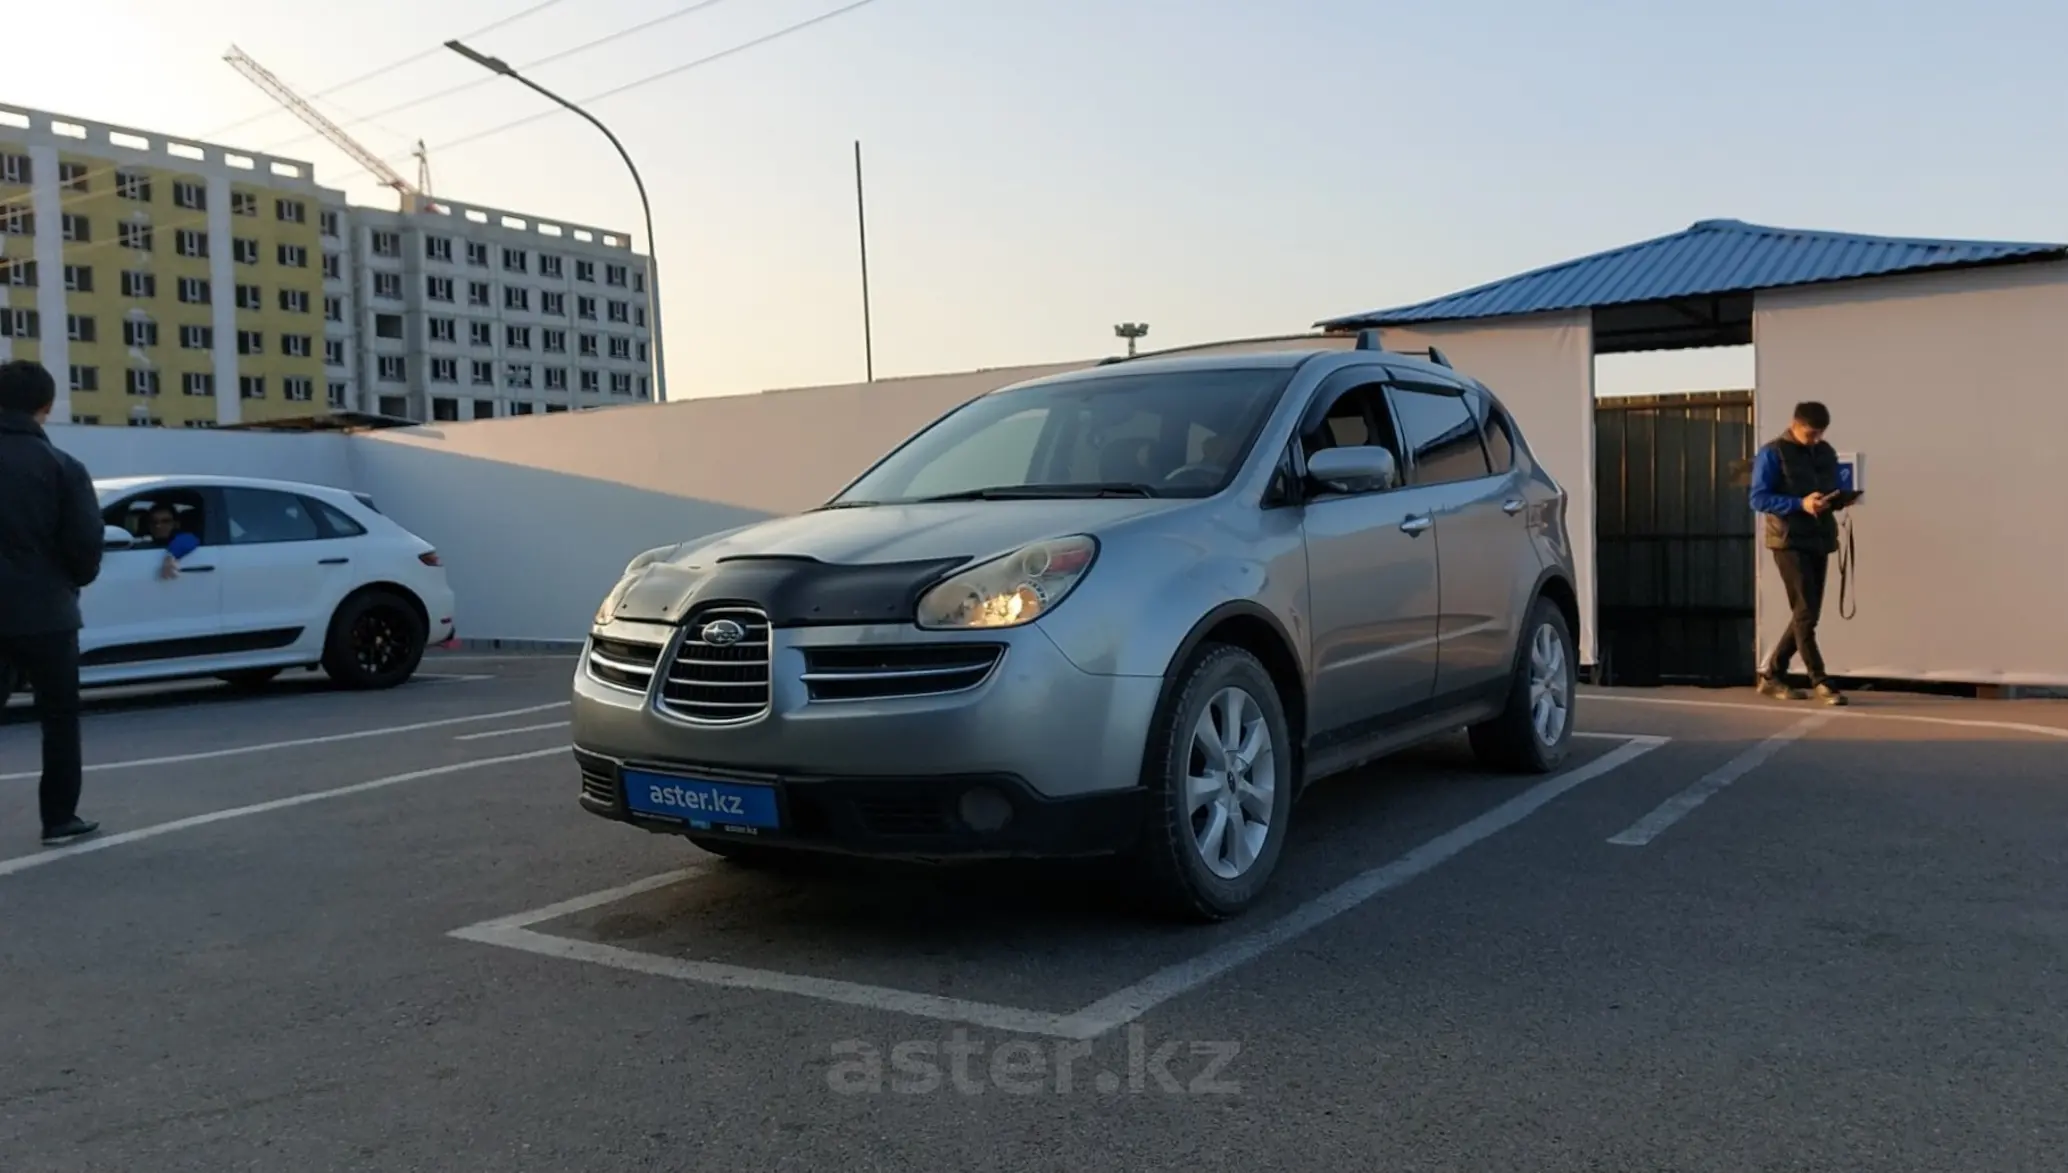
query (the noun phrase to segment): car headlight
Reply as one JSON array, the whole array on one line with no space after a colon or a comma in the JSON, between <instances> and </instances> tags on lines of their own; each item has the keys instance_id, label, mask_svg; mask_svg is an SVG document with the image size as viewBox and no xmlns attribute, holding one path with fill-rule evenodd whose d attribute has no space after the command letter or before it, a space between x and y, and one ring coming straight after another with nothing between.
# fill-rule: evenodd
<instances>
[{"instance_id":1,"label":"car headlight","mask_svg":"<svg viewBox=\"0 0 2068 1173\"><path fill-rule=\"evenodd\" d=\"M1079 535L1035 543L959 573L926 590L919 601L916 618L918 626L929 629L977 629L1011 627L1032 622L1057 606L1089 570L1099 547L1092 537Z\"/></svg>"},{"instance_id":2,"label":"car headlight","mask_svg":"<svg viewBox=\"0 0 2068 1173\"><path fill-rule=\"evenodd\" d=\"M646 568L676 551L679 545L651 549L634 557L622 573L619 580L598 607L593 621L598 627L609 623L625 595L637 584Z\"/></svg>"}]
</instances>

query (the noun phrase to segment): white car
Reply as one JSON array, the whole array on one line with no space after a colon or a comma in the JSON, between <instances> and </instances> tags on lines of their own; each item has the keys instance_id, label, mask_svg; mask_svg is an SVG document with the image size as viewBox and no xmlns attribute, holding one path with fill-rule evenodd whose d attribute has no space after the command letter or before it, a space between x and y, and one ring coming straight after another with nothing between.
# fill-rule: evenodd
<instances>
[{"instance_id":1,"label":"white car","mask_svg":"<svg viewBox=\"0 0 2068 1173\"><path fill-rule=\"evenodd\" d=\"M261 685L289 668L321 668L342 686L361 689L392 688L413 676L428 645L455 638L455 599L435 547L380 513L366 495L314 484L219 476L189 475L96 480L107 541L101 574L82 594L81 681L84 688L211 675L241 686ZM198 541L167 574L168 540L179 533ZM0 681L3 695L18 681Z\"/></svg>"}]
</instances>

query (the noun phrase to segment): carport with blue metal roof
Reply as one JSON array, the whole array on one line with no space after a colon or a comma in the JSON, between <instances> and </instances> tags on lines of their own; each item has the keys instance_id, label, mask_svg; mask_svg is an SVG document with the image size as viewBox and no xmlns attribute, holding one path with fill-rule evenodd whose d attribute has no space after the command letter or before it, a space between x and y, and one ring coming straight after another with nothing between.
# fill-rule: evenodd
<instances>
[{"instance_id":1,"label":"carport with blue metal roof","mask_svg":"<svg viewBox=\"0 0 2068 1173\"><path fill-rule=\"evenodd\" d=\"M1377 328L1390 349L1440 347L1457 367L1486 381L1513 409L1545 464L1567 485L1582 572L1583 658L1599 672L1595 522L1597 454L1593 359L1600 354L1752 345L1757 384L1741 418L1753 444L1781 431L1795 402L1815 398L1831 406L1835 447L1860 454L1861 483L1871 450L1876 484L1851 516L1856 542L1855 607L1847 618L1827 599L1823 643L1832 672L1856 678L2068 687L2068 608L2058 603L2068 570L2068 528L2049 520L2054 450L2068 435L2068 244L1863 236L1704 219L1687 229L1409 305L1327 319L1316 324L1329 333ZM1669 572L1687 580L1755 573L1756 618L1743 662L1776 639L1787 611L1768 560L1756 556L1741 466L1673 470L1714 512L1742 524L1743 558L1685 560Z\"/></svg>"}]
</instances>

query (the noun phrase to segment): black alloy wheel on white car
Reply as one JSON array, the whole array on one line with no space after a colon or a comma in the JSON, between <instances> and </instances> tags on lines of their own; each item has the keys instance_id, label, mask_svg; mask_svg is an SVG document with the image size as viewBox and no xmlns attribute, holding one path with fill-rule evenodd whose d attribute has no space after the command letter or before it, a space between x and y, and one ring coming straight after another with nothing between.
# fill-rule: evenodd
<instances>
[{"instance_id":1,"label":"black alloy wheel on white car","mask_svg":"<svg viewBox=\"0 0 2068 1173\"><path fill-rule=\"evenodd\" d=\"M361 691L393 688L407 681L415 672L425 652L429 632L410 601L389 590L374 589L347 598L335 614L326 640L323 666L330 678L345 687Z\"/></svg>"},{"instance_id":2,"label":"black alloy wheel on white car","mask_svg":"<svg viewBox=\"0 0 2068 1173\"><path fill-rule=\"evenodd\" d=\"M1573 730L1577 675L1574 639L1563 613L1549 598L1538 598L1520 635L1506 707L1498 717L1469 729L1470 743L1481 763L1508 772L1545 773L1559 768L1568 757Z\"/></svg>"},{"instance_id":3,"label":"black alloy wheel on white car","mask_svg":"<svg viewBox=\"0 0 2068 1173\"><path fill-rule=\"evenodd\" d=\"M1148 879L1150 897L1160 908L1189 920L1218 921L1240 914L1259 899L1274 872L1286 841L1293 791L1293 752L1284 710L1275 682L1257 657L1238 647L1209 643L1194 657L1162 712L1145 761L1145 784L1151 795L1149 818L1137 859Z\"/></svg>"}]
</instances>

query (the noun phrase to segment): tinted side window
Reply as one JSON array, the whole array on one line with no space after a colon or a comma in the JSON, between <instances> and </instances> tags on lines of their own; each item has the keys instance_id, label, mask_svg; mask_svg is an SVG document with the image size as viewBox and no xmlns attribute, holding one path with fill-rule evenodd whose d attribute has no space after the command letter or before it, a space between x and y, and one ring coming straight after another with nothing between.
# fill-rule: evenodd
<instances>
[{"instance_id":1,"label":"tinted side window","mask_svg":"<svg viewBox=\"0 0 2068 1173\"><path fill-rule=\"evenodd\" d=\"M1514 445L1510 430L1510 422L1504 412L1490 404L1483 407L1486 417L1482 431L1487 457L1493 474L1502 475L1512 470L1514 463Z\"/></svg>"},{"instance_id":2,"label":"tinted side window","mask_svg":"<svg viewBox=\"0 0 2068 1173\"><path fill-rule=\"evenodd\" d=\"M1328 448L1375 445L1392 451L1397 461L1402 460L1401 447L1395 435L1390 412L1381 385L1372 384L1346 390L1334 401L1320 421L1302 437L1302 449L1307 456Z\"/></svg>"},{"instance_id":3,"label":"tinted side window","mask_svg":"<svg viewBox=\"0 0 2068 1173\"><path fill-rule=\"evenodd\" d=\"M234 544L246 544L314 540L321 536L317 523L299 497L288 493L240 488L224 488L222 494L226 509L230 541Z\"/></svg>"},{"instance_id":4,"label":"tinted side window","mask_svg":"<svg viewBox=\"0 0 2068 1173\"><path fill-rule=\"evenodd\" d=\"M1395 387L1392 397L1397 409L1400 428L1414 455L1415 465L1410 478L1411 484L1435 484L1468 480L1489 476L1487 460L1481 445L1478 424L1463 396Z\"/></svg>"},{"instance_id":5,"label":"tinted side window","mask_svg":"<svg viewBox=\"0 0 2068 1173\"><path fill-rule=\"evenodd\" d=\"M311 498L302 498L304 505L319 518L331 537L350 537L363 535L366 531L362 525L348 515L325 502Z\"/></svg>"}]
</instances>

